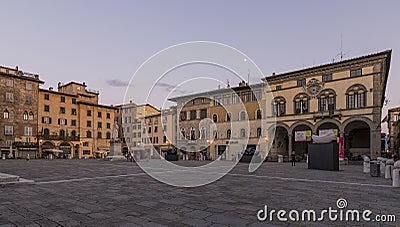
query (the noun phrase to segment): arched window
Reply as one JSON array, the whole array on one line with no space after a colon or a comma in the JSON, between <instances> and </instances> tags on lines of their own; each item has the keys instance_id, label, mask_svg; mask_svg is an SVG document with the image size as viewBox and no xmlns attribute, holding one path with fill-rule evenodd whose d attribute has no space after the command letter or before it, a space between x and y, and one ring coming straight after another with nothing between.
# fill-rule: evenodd
<instances>
[{"instance_id":1,"label":"arched window","mask_svg":"<svg viewBox=\"0 0 400 227\"><path fill-rule=\"evenodd\" d=\"M362 108L366 106L366 94L367 90L366 89L363 85L359 84L355 85L354 85L349 88L346 93L347 101L347 108L349 109Z\"/></svg>"},{"instance_id":2,"label":"arched window","mask_svg":"<svg viewBox=\"0 0 400 227\"><path fill-rule=\"evenodd\" d=\"M71 136L74 137L76 137L76 131L74 130L71 131Z\"/></svg>"},{"instance_id":3,"label":"arched window","mask_svg":"<svg viewBox=\"0 0 400 227\"><path fill-rule=\"evenodd\" d=\"M262 132L261 128L257 128L257 137L261 137L262 136Z\"/></svg>"},{"instance_id":4,"label":"arched window","mask_svg":"<svg viewBox=\"0 0 400 227\"><path fill-rule=\"evenodd\" d=\"M87 139L88 138L92 138L92 134L91 131L87 131L86 134Z\"/></svg>"},{"instance_id":5,"label":"arched window","mask_svg":"<svg viewBox=\"0 0 400 227\"><path fill-rule=\"evenodd\" d=\"M50 132L48 128L45 128L43 132L43 133L45 136L49 136L50 134Z\"/></svg>"},{"instance_id":6,"label":"arched window","mask_svg":"<svg viewBox=\"0 0 400 227\"><path fill-rule=\"evenodd\" d=\"M256 119L262 119L262 110L260 109L259 108L256 112Z\"/></svg>"},{"instance_id":7,"label":"arched window","mask_svg":"<svg viewBox=\"0 0 400 227\"><path fill-rule=\"evenodd\" d=\"M200 139L205 139L206 137L206 131L205 127L202 127L200 131Z\"/></svg>"},{"instance_id":8,"label":"arched window","mask_svg":"<svg viewBox=\"0 0 400 227\"><path fill-rule=\"evenodd\" d=\"M336 100L336 94L334 90L330 89L322 90L318 98L319 104L319 111L324 112L322 111L327 111L331 108L333 110L335 110ZM331 106L330 108L328 107Z\"/></svg>"},{"instance_id":9,"label":"arched window","mask_svg":"<svg viewBox=\"0 0 400 227\"><path fill-rule=\"evenodd\" d=\"M34 115L32 111L30 112L29 113L28 120L33 121L34 119Z\"/></svg>"},{"instance_id":10,"label":"arched window","mask_svg":"<svg viewBox=\"0 0 400 227\"><path fill-rule=\"evenodd\" d=\"M296 95L294 99L294 109L296 114L301 114L310 112L309 111L309 102L310 98L307 94L303 93L299 93L301 94Z\"/></svg>"},{"instance_id":11,"label":"arched window","mask_svg":"<svg viewBox=\"0 0 400 227\"><path fill-rule=\"evenodd\" d=\"M5 109L3 114L3 118L5 119L9 119L10 117L10 115L7 109Z\"/></svg>"},{"instance_id":12,"label":"arched window","mask_svg":"<svg viewBox=\"0 0 400 227\"><path fill-rule=\"evenodd\" d=\"M23 115L23 120L28 120L28 113L26 110Z\"/></svg>"},{"instance_id":13,"label":"arched window","mask_svg":"<svg viewBox=\"0 0 400 227\"><path fill-rule=\"evenodd\" d=\"M213 114L212 118L213 120L213 122L217 123L218 119L218 115L217 114Z\"/></svg>"},{"instance_id":14,"label":"arched window","mask_svg":"<svg viewBox=\"0 0 400 227\"><path fill-rule=\"evenodd\" d=\"M245 129L242 128L240 131L240 137L242 138L246 137L246 133Z\"/></svg>"},{"instance_id":15,"label":"arched window","mask_svg":"<svg viewBox=\"0 0 400 227\"><path fill-rule=\"evenodd\" d=\"M232 117L232 113L228 112L226 115L226 121L229 122L231 121Z\"/></svg>"},{"instance_id":16,"label":"arched window","mask_svg":"<svg viewBox=\"0 0 400 227\"><path fill-rule=\"evenodd\" d=\"M59 132L59 136L61 137L65 137L65 132L62 128Z\"/></svg>"},{"instance_id":17,"label":"arched window","mask_svg":"<svg viewBox=\"0 0 400 227\"><path fill-rule=\"evenodd\" d=\"M272 103L273 116L284 116L286 113L286 101L284 97L275 97Z\"/></svg>"},{"instance_id":18,"label":"arched window","mask_svg":"<svg viewBox=\"0 0 400 227\"><path fill-rule=\"evenodd\" d=\"M186 133L184 128L182 128L181 131L181 138L182 140L186 139Z\"/></svg>"},{"instance_id":19,"label":"arched window","mask_svg":"<svg viewBox=\"0 0 400 227\"><path fill-rule=\"evenodd\" d=\"M246 111L241 111L239 115L239 119L242 120L246 120Z\"/></svg>"},{"instance_id":20,"label":"arched window","mask_svg":"<svg viewBox=\"0 0 400 227\"><path fill-rule=\"evenodd\" d=\"M196 132L194 128L192 127L190 130L190 140L196 140Z\"/></svg>"},{"instance_id":21,"label":"arched window","mask_svg":"<svg viewBox=\"0 0 400 227\"><path fill-rule=\"evenodd\" d=\"M231 130L229 128L226 133L227 133L227 138L230 138L231 136Z\"/></svg>"}]
</instances>

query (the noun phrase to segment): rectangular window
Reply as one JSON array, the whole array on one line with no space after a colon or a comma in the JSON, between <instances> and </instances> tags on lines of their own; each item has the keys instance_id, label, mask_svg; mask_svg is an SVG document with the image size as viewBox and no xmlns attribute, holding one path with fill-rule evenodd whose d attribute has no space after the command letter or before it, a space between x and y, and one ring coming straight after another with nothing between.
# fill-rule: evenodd
<instances>
[{"instance_id":1,"label":"rectangular window","mask_svg":"<svg viewBox=\"0 0 400 227\"><path fill-rule=\"evenodd\" d=\"M24 131L24 135L27 136L32 136L32 132L33 132L32 128L33 127L25 126Z\"/></svg>"},{"instance_id":2,"label":"rectangular window","mask_svg":"<svg viewBox=\"0 0 400 227\"><path fill-rule=\"evenodd\" d=\"M261 101L262 97L262 91L260 90L254 90L253 100L251 101Z\"/></svg>"},{"instance_id":3,"label":"rectangular window","mask_svg":"<svg viewBox=\"0 0 400 227\"><path fill-rule=\"evenodd\" d=\"M6 102L14 102L14 100L13 93L8 93L7 91L6 96Z\"/></svg>"},{"instance_id":4,"label":"rectangular window","mask_svg":"<svg viewBox=\"0 0 400 227\"><path fill-rule=\"evenodd\" d=\"M11 87L13 87L13 80L6 80L6 86Z\"/></svg>"},{"instance_id":5,"label":"rectangular window","mask_svg":"<svg viewBox=\"0 0 400 227\"><path fill-rule=\"evenodd\" d=\"M351 70L350 73L350 77L352 77L361 76L362 74L362 69L361 68L359 69Z\"/></svg>"},{"instance_id":6,"label":"rectangular window","mask_svg":"<svg viewBox=\"0 0 400 227\"><path fill-rule=\"evenodd\" d=\"M42 123L45 124L51 124L51 117L42 117Z\"/></svg>"},{"instance_id":7,"label":"rectangular window","mask_svg":"<svg viewBox=\"0 0 400 227\"><path fill-rule=\"evenodd\" d=\"M72 98L72 104L76 104L76 98Z\"/></svg>"},{"instance_id":8,"label":"rectangular window","mask_svg":"<svg viewBox=\"0 0 400 227\"><path fill-rule=\"evenodd\" d=\"M98 122L98 128L102 128L102 122Z\"/></svg>"},{"instance_id":9,"label":"rectangular window","mask_svg":"<svg viewBox=\"0 0 400 227\"><path fill-rule=\"evenodd\" d=\"M60 112L61 114L65 114L65 107L60 107Z\"/></svg>"},{"instance_id":10,"label":"rectangular window","mask_svg":"<svg viewBox=\"0 0 400 227\"><path fill-rule=\"evenodd\" d=\"M231 95L230 94L228 95L223 95L223 104L226 105L230 105L232 102Z\"/></svg>"},{"instance_id":11,"label":"rectangular window","mask_svg":"<svg viewBox=\"0 0 400 227\"><path fill-rule=\"evenodd\" d=\"M60 102L66 103L65 102L65 97L63 96L60 97Z\"/></svg>"},{"instance_id":12,"label":"rectangular window","mask_svg":"<svg viewBox=\"0 0 400 227\"><path fill-rule=\"evenodd\" d=\"M110 129L111 125L110 123L106 123L106 128L109 129Z\"/></svg>"},{"instance_id":13,"label":"rectangular window","mask_svg":"<svg viewBox=\"0 0 400 227\"><path fill-rule=\"evenodd\" d=\"M282 85L277 85L276 88L276 90L281 90L282 89Z\"/></svg>"},{"instance_id":14,"label":"rectangular window","mask_svg":"<svg viewBox=\"0 0 400 227\"><path fill-rule=\"evenodd\" d=\"M6 140L6 147L11 147L13 142L12 140Z\"/></svg>"},{"instance_id":15,"label":"rectangular window","mask_svg":"<svg viewBox=\"0 0 400 227\"><path fill-rule=\"evenodd\" d=\"M137 134L135 131L132 135L133 138L136 138Z\"/></svg>"},{"instance_id":16,"label":"rectangular window","mask_svg":"<svg viewBox=\"0 0 400 227\"><path fill-rule=\"evenodd\" d=\"M187 113L185 112L187 111L182 111L184 112L180 112L180 120L182 121L186 120Z\"/></svg>"},{"instance_id":17,"label":"rectangular window","mask_svg":"<svg viewBox=\"0 0 400 227\"><path fill-rule=\"evenodd\" d=\"M111 117L110 113L107 113L106 116L107 119L110 119Z\"/></svg>"},{"instance_id":18,"label":"rectangular window","mask_svg":"<svg viewBox=\"0 0 400 227\"><path fill-rule=\"evenodd\" d=\"M327 74L329 75L324 75L322 76L322 80L323 82L332 81L332 74Z\"/></svg>"},{"instance_id":19,"label":"rectangular window","mask_svg":"<svg viewBox=\"0 0 400 227\"><path fill-rule=\"evenodd\" d=\"M245 91L247 92L242 92L241 96L242 102L250 102L251 100L251 92L249 91Z\"/></svg>"},{"instance_id":20,"label":"rectangular window","mask_svg":"<svg viewBox=\"0 0 400 227\"><path fill-rule=\"evenodd\" d=\"M151 133L152 130L151 129L153 128L149 127L148 129L148 133Z\"/></svg>"},{"instance_id":21,"label":"rectangular window","mask_svg":"<svg viewBox=\"0 0 400 227\"><path fill-rule=\"evenodd\" d=\"M32 96L26 96L25 104L28 105L32 105Z\"/></svg>"},{"instance_id":22,"label":"rectangular window","mask_svg":"<svg viewBox=\"0 0 400 227\"><path fill-rule=\"evenodd\" d=\"M102 133L100 132L97 133L97 138L100 139L102 138Z\"/></svg>"},{"instance_id":23,"label":"rectangular window","mask_svg":"<svg viewBox=\"0 0 400 227\"><path fill-rule=\"evenodd\" d=\"M91 116L92 115L91 110L87 110L87 116Z\"/></svg>"},{"instance_id":24,"label":"rectangular window","mask_svg":"<svg viewBox=\"0 0 400 227\"><path fill-rule=\"evenodd\" d=\"M163 143L166 143L167 141L167 137L165 136L163 136Z\"/></svg>"},{"instance_id":25,"label":"rectangular window","mask_svg":"<svg viewBox=\"0 0 400 227\"><path fill-rule=\"evenodd\" d=\"M71 126L76 126L76 120L71 120Z\"/></svg>"},{"instance_id":26,"label":"rectangular window","mask_svg":"<svg viewBox=\"0 0 400 227\"><path fill-rule=\"evenodd\" d=\"M191 110L190 113L190 120L195 120L196 118L196 114L197 116L196 111L197 110Z\"/></svg>"},{"instance_id":27,"label":"rectangular window","mask_svg":"<svg viewBox=\"0 0 400 227\"><path fill-rule=\"evenodd\" d=\"M32 84L30 83L26 83L26 90L32 90Z\"/></svg>"},{"instance_id":28,"label":"rectangular window","mask_svg":"<svg viewBox=\"0 0 400 227\"><path fill-rule=\"evenodd\" d=\"M89 142L83 142L83 146L86 147L90 146L89 145Z\"/></svg>"},{"instance_id":29,"label":"rectangular window","mask_svg":"<svg viewBox=\"0 0 400 227\"><path fill-rule=\"evenodd\" d=\"M44 94L44 98L45 100L49 100L49 94Z\"/></svg>"},{"instance_id":30,"label":"rectangular window","mask_svg":"<svg viewBox=\"0 0 400 227\"><path fill-rule=\"evenodd\" d=\"M207 109L201 109L200 112L200 119L208 118L207 117Z\"/></svg>"},{"instance_id":31,"label":"rectangular window","mask_svg":"<svg viewBox=\"0 0 400 227\"><path fill-rule=\"evenodd\" d=\"M45 112L49 112L50 110L50 106L48 105L44 105L44 110Z\"/></svg>"},{"instance_id":32,"label":"rectangular window","mask_svg":"<svg viewBox=\"0 0 400 227\"><path fill-rule=\"evenodd\" d=\"M77 115L77 112L75 108L72 108L71 111L71 115Z\"/></svg>"},{"instance_id":33,"label":"rectangular window","mask_svg":"<svg viewBox=\"0 0 400 227\"><path fill-rule=\"evenodd\" d=\"M87 127L91 127L92 126L91 121L87 121Z\"/></svg>"},{"instance_id":34,"label":"rectangular window","mask_svg":"<svg viewBox=\"0 0 400 227\"><path fill-rule=\"evenodd\" d=\"M59 118L58 121L58 125L67 125L67 119Z\"/></svg>"},{"instance_id":35,"label":"rectangular window","mask_svg":"<svg viewBox=\"0 0 400 227\"><path fill-rule=\"evenodd\" d=\"M98 112L98 118L102 118L102 112Z\"/></svg>"},{"instance_id":36,"label":"rectangular window","mask_svg":"<svg viewBox=\"0 0 400 227\"><path fill-rule=\"evenodd\" d=\"M90 155L90 150L83 150L83 155Z\"/></svg>"},{"instance_id":37,"label":"rectangular window","mask_svg":"<svg viewBox=\"0 0 400 227\"><path fill-rule=\"evenodd\" d=\"M13 126L11 126L5 125L5 135L13 135Z\"/></svg>"},{"instance_id":38,"label":"rectangular window","mask_svg":"<svg viewBox=\"0 0 400 227\"><path fill-rule=\"evenodd\" d=\"M155 126L154 129L154 133L157 133L158 131L158 126Z\"/></svg>"},{"instance_id":39,"label":"rectangular window","mask_svg":"<svg viewBox=\"0 0 400 227\"><path fill-rule=\"evenodd\" d=\"M298 79L297 82L297 86L300 87L306 85L306 79Z\"/></svg>"}]
</instances>

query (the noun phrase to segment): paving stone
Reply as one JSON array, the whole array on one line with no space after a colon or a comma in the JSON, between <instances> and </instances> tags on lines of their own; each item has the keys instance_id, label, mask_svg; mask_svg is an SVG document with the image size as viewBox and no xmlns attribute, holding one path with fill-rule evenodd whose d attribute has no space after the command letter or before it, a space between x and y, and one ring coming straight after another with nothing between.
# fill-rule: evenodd
<instances>
[{"instance_id":1,"label":"paving stone","mask_svg":"<svg viewBox=\"0 0 400 227\"><path fill-rule=\"evenodd\" d=\"M41 182L30 185L7 186L1 188L0 207L0 225L81 226L229 226L309 226L315 224L306 222L261 222L257 220L256 213L266 205L271 209L299 210L308 209L322 210L331 207L335 208L337 199L344 197L351 209L370 209L375 214L397 214L397 220L400 220L399 190L390 187L390 181L382 178L373 178L366 174L362 174L362 166L350 165L341 167L342 171L337 172L308 170L305 163L299 163L295 168L286 163L264 163L254 174L247 173L248 165L240 163L227 175L214 183L195 188L177 188L159 182L144 174L136 164L123 162L119 163L112 163L99 160L31 160L28 165L18 160L7 160L2 162L1 171L6 173ZM398 226L398 223L369 223L361 222L345 224L371 226L383 224L390 226ZM324 221L316 225L331 226L344 225L344 223ZM136 174L128 177L117 177L101 179L94 177L126 175L131 173ZM87 178L87 180L59 182L49 182L56 180L75 179ZM191 166L199 163L185 161L184 165Z\"/></svg>"}]
</instances>

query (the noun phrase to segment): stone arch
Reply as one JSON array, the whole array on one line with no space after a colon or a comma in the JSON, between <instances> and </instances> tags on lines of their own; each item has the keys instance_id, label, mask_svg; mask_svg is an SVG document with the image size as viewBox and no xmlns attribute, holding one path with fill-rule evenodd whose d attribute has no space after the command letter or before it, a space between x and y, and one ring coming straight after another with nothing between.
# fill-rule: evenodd
<instances>
[{"instance_id":1,"label":"stone arch","mask_svg":"<svg viewBox=\"0 0 400 227\"><path fill-rule=\"evenodd\" d=\"M298 126L303 125L304 125L308 126L311 130L314 135L315 131L315 128L313 124L307 121L303 120L299 121L297 121L290 127L288 132L290 133L288 134L292 134L294 129Z\"/></svg>"},{"instance_id":2,"label":"stone arch","mask_svg":"<svg viewBox=\"0 0 400 227\"><path fill-rule=\"evenodd\" d=\"M290 128L287 124L279 122L275 123L277 124L272 124L268 129L268 131L271 131L274 127L275 129L279 127L285 128L289 133L290 129L289 131Z\"/></svg>"},{"instance_id":3,"label":"stone arch","mask_svg":"<svg viewBox=\"0 0 400 227\"><path fill-rule=\"evenodd\" d=\"M320 126L326 123L330 123L334 124L338 127L340 132L343 132L344 128L342 126L341 122L338 120L330 118L325 118L327 119L324 119L318 122L314 125L315 131L317 131Z\"/></svg>"},{"instance_id":4,"label":"stone arch","mask_svg":"<svg viewBox=\"0 0 400 227\"><path fill-rule=\"evenodd\" d=\"M352 117L348 119L345 120L342 124L342 129L344 130L348 124L352 123L350 122L358 121L362 121L368 124L371 130L375 129L374 128L373 122L368 118L359 116L355 116L357 117Z\"/></svg>"}]
</instances>

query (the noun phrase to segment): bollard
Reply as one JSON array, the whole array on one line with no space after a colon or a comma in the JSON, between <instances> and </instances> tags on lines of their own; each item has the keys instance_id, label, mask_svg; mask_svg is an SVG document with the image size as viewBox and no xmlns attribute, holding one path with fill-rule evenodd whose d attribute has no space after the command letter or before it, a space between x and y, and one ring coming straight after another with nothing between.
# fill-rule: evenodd
<instances>
[{"instance_id":1,"label":"bollard","mask_svg":"<svg viewBox=\"0 0 400 227\"><path fill-rule=\"evenodd\" d=\"M370 158L368 156L364 156L363 169L363 173L370 173Z\"/></svg>"},{"instance_id":2,"label":"bollard","mask_svg":"<svg viewBox=\"0 0 400 227\"><path fill-rule=\"evenodd\" d=\"M400 189L400 161L396 161L394 164L394 165L392 173L392 186L395 187L399 187Z\"/></svg>"},{"instance_id":3,"label":"bollard","mask_svg":"<svg viewBox=\"0 0 400 227\"><path fill-rule=\"evenodd\" d=\"M380 161L380 172L382 177L386 176L385 175L386 161L388 159L384 158L381 158Z\"/></svg>"},{"instance_id":4,"label":"bollard","mask_svg":"<svg viewBox=\"0 0 400 227\"><path fill-rule=\"evenodd\" d=\"M283 155L278 155L278 163L283 163Z\"/></svg>"},{"instance_id":5,"label":"bollard","mask_svg":"<svg viewBox=\"0 0 400 227\"><path fill-rule=\"evenodd\" d=\"M385 174L385 179L391 179L392 177L392 172L394 164L394 160L393 159L389 159L386 161Z\"/></svg>"}]
</instances>

